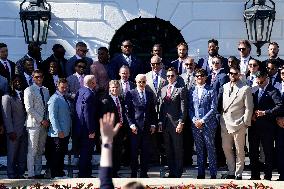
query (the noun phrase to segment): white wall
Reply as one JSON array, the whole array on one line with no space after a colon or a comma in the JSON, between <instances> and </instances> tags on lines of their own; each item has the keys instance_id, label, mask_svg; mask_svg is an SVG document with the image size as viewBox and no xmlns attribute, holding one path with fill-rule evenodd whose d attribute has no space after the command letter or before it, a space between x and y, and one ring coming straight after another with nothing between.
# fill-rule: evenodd
<instances>
[{"instance_id":1,"label":"white wall","mask_svg":"<svg viewBox=\"0 0 284 189\"><path fill-rule=\"evenodd\" d=\"M120 28L125 22L138 17L149 18L157 17L169 21L180 30L185 40L189 43L190 49L190 53L196 54L198 48L200 52L200 56L206 55L207 51L207 41L211 38L215 38L219 40L220 54L224 56L234 55L238 55L237 48L237 44L240 39L246 38L245 27L243 20L244 1L240 0L218 0L214 1L210 0L48 0L52 7L52 17L47 44L42 46L42 53L44 58L51 54L51 48L54 43L60 43L66 48L68 58L74 54L74 47L77 41L83 41L87 43L90 50L88 55L96 59L97 48L101 46L108 46L116 30ZM9 49L10 59L15 61L26 53L27 47L24 41L21 23L19 19L19 5L21 1L13 0L0 0L0 41L7 43ZM284 0L279 0L274 2L276 3L276 19L273 30L271 41L277 41L280 46L280 55L284 59ZM262 49L263 55L267 55L267 44ZM255 48L253 48L253 55L255 55Z\"/></svg>"}]
</instances>

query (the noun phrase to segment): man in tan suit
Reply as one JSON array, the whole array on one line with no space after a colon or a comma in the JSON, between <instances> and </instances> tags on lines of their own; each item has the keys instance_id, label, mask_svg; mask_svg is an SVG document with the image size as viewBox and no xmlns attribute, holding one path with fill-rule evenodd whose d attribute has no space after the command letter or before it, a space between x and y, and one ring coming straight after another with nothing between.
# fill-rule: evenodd
<instances>
[{"instance_id":1,"label":"man in tan suit","mask_svg":"<svg viewBox=\"0 0 284 189\"><path fill-rule=\"evenodd\" d=\"M244 167L245 154L244 150L246 130L248 126L251 126L251 119L253 111L253 100L252 93L250 87L244 84L240 79L240 68L230 68L229 76L231 81L227 83L223 86L223 93L222 112L220 121L221 127L222 145L223 149L227 162L229 173L222 178L241 180ZM236 161L232 149L235 144L236 150Z\"/></svg>"}]
</instances>

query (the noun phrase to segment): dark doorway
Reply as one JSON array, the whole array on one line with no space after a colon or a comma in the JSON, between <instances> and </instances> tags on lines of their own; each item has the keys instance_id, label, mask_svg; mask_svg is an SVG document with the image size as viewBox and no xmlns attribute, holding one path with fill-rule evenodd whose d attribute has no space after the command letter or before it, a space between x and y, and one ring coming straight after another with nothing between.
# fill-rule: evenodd
<instances>
[{"instance_id":1,"label":"dark doorway","mask_svg":"<svg viewBox=\"0 0 284 189\"><path fill-rule=\"evenodd\" d=\"M184 42L184 39L179 30L175 27L168 21L163 20L158 18L137 18L132 20L125 23L121 28L117 30L110 43L110 54L112 58L114 54L121 52L120 45L123 40L130 39L134 45L134 53L144 62L149 62L151 55L152 46L157 43L162 44L163 50L164 58L169 61L173 60L177 58L176 46L181 42Z\"/></svg>"}]
</instances>

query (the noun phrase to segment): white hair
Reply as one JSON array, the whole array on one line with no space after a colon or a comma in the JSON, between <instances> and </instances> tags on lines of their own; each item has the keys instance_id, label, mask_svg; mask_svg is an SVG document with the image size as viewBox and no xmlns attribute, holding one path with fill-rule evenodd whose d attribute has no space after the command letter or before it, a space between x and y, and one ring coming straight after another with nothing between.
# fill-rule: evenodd
<instances>
[{"instance_id":1,"label":"white hair","mask_svg":"<svg viewBox=\"0 0 284 189\"><path fill-rule=\"evenodd\" d=\"M84 86L88 87L90 82L96 79L94 75L86 75L84 78Z\"/></svg>"},{"instance_id":2,"label":"white hair","mask_svg":"<svg viewBox=\"0 0 284 189\"><path fill-rule=\"evenodd\" d=\"M135 81L137 81L142 78L145 78L146 80L146 75L144 74L139 74L135 77Z\"/></svg>"}]
</instances>

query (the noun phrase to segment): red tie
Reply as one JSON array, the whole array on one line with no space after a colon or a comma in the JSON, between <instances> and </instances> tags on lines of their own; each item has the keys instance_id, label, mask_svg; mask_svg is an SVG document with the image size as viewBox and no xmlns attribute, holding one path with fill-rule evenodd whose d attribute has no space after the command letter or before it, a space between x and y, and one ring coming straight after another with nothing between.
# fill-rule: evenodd
<instances>
[{"instance_id":1,"label":"red tie","mask_svg":"<svg viewBox=\"0 0 284 189\"><path fill-rule=\"evenodd\" d=\"M119 98L117 96L116 99L116 104L119 116L120 127L122 127L123 120L120 108Z\"/></svg>"},{"instance_id":2,"label":"red tie","mask_svg":"<svg viewBox=\"0 0 284 189\"><path fill-rule=\"evenodd\" d=\"M170 99L171 99L171 92L172 86L170 85L167 90L167 98Z\"/></svg>"}]
</instances>

